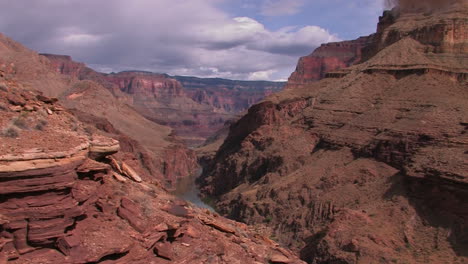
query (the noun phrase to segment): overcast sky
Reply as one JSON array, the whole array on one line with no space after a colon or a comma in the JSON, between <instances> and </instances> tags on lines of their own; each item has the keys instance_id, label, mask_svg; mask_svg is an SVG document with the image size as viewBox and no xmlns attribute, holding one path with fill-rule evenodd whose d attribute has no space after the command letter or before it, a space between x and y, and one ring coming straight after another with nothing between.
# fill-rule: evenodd
<instances>
[{"instance_id":1,"label":"overcast sky","mask_svg":"<svg viewBox=\"0 0 468 264\"><path fill-rule=\"evenodd\" d=\"M71 55L77 61L84 62L99 71L145 70L176 75L189 75L203 77L218 77L251 80L285 80L295 68L298 58L310 53L321 43L357 38L374 32L378 18L383 10L383 0L0 0L0 32L39 52Z\"/></svg>"}]
</instances>

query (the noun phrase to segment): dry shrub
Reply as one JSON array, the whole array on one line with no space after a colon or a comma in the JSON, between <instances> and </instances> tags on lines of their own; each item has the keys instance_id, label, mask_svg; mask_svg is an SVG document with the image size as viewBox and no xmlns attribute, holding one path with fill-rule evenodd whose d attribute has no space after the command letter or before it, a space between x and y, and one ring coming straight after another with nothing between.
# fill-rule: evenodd
<instances>
[{"instance_id":1,"label":"dry shrub","mask_svg":"<svg viewBox=\"0 0 468 264\"><path fill-rule=\"evenodd\" d=\"M25 118L21 116L21 117L16 118L13 120L13 124L17 127L21 129L29 129L29 127L28 120Z\"/></svg>"},{"instance_id":2,"label":"dry shrub","mask_svg":"<svg viewBox=\"0 0 468 264\"><path fill-rule=\"evenodd\" d=\"M38 122L35 127L37 131L38 130L43 131L48 124L49 123L45 120L43 119L39 119L41 120L38 120Z\"/></svg>"},{"instance_id":3,"label":"dry shrub","mask_svg":"<svg viewBox=\"0 0 468 264\"><path fill-rule=\"evenodd\" d=\"M12 126L2 131L1 136L5 137L14 138L18 138L19 136L19 130L16 128Z\"/></svg>"}]
</instances>

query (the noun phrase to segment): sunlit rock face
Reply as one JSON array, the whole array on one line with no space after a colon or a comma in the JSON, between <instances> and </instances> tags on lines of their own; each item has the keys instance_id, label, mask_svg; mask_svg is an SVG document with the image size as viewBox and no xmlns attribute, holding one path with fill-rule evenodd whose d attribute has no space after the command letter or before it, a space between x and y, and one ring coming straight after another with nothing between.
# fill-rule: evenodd
<instances>
[{"instance_id":1,"label":"sunlit rock face","mask_svg":"<svg viewBox=\"0 0 468 264\"><path fill-rule=\"evenodd\" d=\"M251 107L246 115L230 126L229 134L218 152L206 165L200 182L204 193L217 199L216 206L223 213L231 218L272 229L280 242L297 250L303 259L311 263L376 263L383 262L424 263L467 263L465 239L468 233L467 195L466 132L468 57L466 37L468 17L468 10L462 2L456 2L432 13L395 11L385 12L380 21L377 32L363 49L361 63L327 73L321 81L292 86Z\"/></svg>"},{"instance_id":2,"label":"sunlit rock face","mask_svg":"<svg viewBox=\"0 0 468 264\"><path fill-rule=\"evenodd\" d=\"M286 88L293 88L302 86L309 83L317 81L325 77L327 73L348 67L361 61L362 53L362 48L370 44L372 36L367 37L362 37L355 40L323 44L312 53L310 55L300 58L297 66L295 72L293 72L288 81Z\"/></svg>"}]
</instances>

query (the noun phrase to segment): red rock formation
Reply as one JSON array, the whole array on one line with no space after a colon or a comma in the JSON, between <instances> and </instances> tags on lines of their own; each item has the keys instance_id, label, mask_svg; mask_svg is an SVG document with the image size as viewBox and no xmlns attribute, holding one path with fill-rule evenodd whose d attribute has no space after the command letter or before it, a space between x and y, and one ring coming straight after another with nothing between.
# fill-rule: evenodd
<instances>
[{"instance_id":1,"label":"red rock formation","mask_svg":"<svg viewBox=\"0 0 468 264\"><path fill-rule=\"evenodd\" d=\"M121 92L119 88L105 78L103 74L97 72L92 69L87 67L84 63L73 61L71 57L66 55L46 54L41 54L40 53L41 57L46 57L49 62L49 67L53 69L57 73L69 76L74 80L90 80L98 83L112 92L112 94L120 100L126 103L131 104L132 102L131 98L126 98L125 94Z\"/></svg>"},{"instance_id":2,"label":"red rock formation","mask_svg":"<svg viewBox=\"0 0 468 264\"><path fill-rule=\"evenodd\" d=\"M81 75L83 70L86 66L84 63L74 62L70 56L63 55L47 54L41 54L49 59L51 63L51 65L55 70L58 73L67 75L71 76L75 78L80 78Z\"/></svg>"},{"instance_id":3,"label":"red rock formation","mask_svg":"<svg viewBox=\"0 0 468 264\"><path fill-rule=\"evenodd\" d=\"M402 14L376 36L375 43L382 43L381 49L364 62L339 71L320 81L272 95L265 101L250 108L248 114L231 126L229 135L211 162L207 164L201 181L204 192L217 198L217 209L231 218L272 229L280 242L297 250L308 263L445 263L464 263L468 261L465 239L468 233L467 194L467 165L464 159L467 144L466 129L468 60L465 41L460 43L458 35L452 39L455 33L465 35L468 15L468 8L454 7L430 14L414 13ZM428 28L444 29L444 38L438 30L433 31Z\"/></svg>"},{"instance_id":4,"label":"red rock formation","mask_svg":"<svg viewBox=\"0 0 468 264\"><path fill-rule=\"evenodd\" d=\"M105 75L105 79L117 87L131 97L133 107L140 113L147 118L157 123L167 125L173 128L178 136L184 139L185 142L191 144L198 144L202 142L214 131L223 125L225 120L232 118L232 114L226 113L222 111L217 111L212 107L208 105L203 105L193 100L187 95L180 82L165 75L145 72L120 72L122 73Z\"/></svg>"},{"instance_id":5,"label":"red rock formation","mask_svg":"<svg viewBox=\"0 0 468 264\"><path fill-rule=\"evenodd\" d=\"M117 85L125 93L140 97L146 97L169 100L175 98L185 96L182 85L177 81L166 76L168 75L145 72L128 71L130 72L123 72L116 74L110 74L106 76L107 80Z\"/></svg>"},{"instance_id":6,"label":"red rock formation","mask_svg":"<svg viewBox=\"0 0 468 264\"><path fill-rule=\"evenodd\" d=\"M171 128L157 124L148 120L127 104L132 102L119 88L102 78L102 74L96 72L86 67L82 64L71 61L69 57L56 55L54 65L47 59L0 34L0 68L5 84L10 86L27 90L41 90L45 95L59 97L67 108L77 109L76 113L85 113L78 115L92 122L96 121L95 126L103 130L107 129L118 131L114 136L121 139L126 151L119 154L131 160L131 164L143 163L147 174L170 185L178 178L189 176L197 167L195 154L181 143L179 139L173 136ZM167 171L164 164L172 161L173 155L183 153L187 159L181 159ZM70 73L71 77L59 74L55 71ZM89 80L84 81L82 76L86 76ZM15 101L16 99L9 95L10 99ZM34 110L34 106L29 106L30 110Z\"/></svg>"},{"instance_id":7,"label":"red rock formation","mask_svg":"<svg viewBox=\"0 0 468 264\"><path fill-rule=\"evenodd\" d=\"M371 40L373 39L371 35L367 37L361 37L355 40L323 44L312 53L310 55L300 58L296 69L289 78L286 88L293 88L302 86L311 82L317 81L325 77L326 74L333 71L350 66L361 61L362 52L361 51L365 46L369 45Z\"/></svg>"},{"instance_id":8,"label":"red rock formation","mask_svg":"<svg viewBox=\"0 0 468 264\"><path fill-rule=\"evenodd\" d=\"M440 0L419 2L411 1L400 1L402 5L390 11L384 12L384 16L380 17L377 32L371 44L363 50L363 59L366 60L371 57L384 48L407 36L410 36L423 44L430 45L433 53L443 53L462 54L468 52L468 45L466 41L468 35L464 10L467 8L468 4L465 0L459 0L441 1ZM422 10L428 13L425 17L420 16ZM435 14L440 20L438 21L432 19Z\"/></svg>"},{"instance_id":9,"label":"red rock formation","mask_svg":"<svg viewBox=\"0 0 468 264\"><path fill-rule=\"evenodd\" d=\"M240 81L217 78L200 78L192 77L174 76L175 79L182 83L188 96L198 103L210 106L218 111L234 114L242 112L252 105L258 102L267 96L274 92L280 91L285 84L281 82L255 81Z\"/></svg>"},{"instance_id":10,"label":"red rock formation","mask_svg":"<svg viewBox=\"0 0 468 264\"><path fill-rule=\"evenodd\" d=\"M158 182L141 174L143 170L137 162L133 165L119 158L119 142L98 134L89 135L87 127L66 111L55 100L27 91L15 89L12 80L0 86L0 179L0 263L41 263L206 263L210 262L225 263L303 263L289 251L243 224L228 220L212 212L200 209L167 193ZM112 131L112 125L105 125L106 129Z\"/></svg>"}]
</instances>

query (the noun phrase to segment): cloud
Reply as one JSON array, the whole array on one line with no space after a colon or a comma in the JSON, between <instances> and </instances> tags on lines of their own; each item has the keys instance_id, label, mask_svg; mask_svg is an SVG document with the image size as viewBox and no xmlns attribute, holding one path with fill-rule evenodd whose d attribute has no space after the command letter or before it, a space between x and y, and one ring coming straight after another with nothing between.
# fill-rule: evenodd
<instances>
[{"instance_id":1,"label":"cloud","mask_svg":"<svg viewBox=\"0 0 468 264\"><path fill-rule=\"evenodd\" d=\"M305 0L265 0L262 5L261 8L261 14L265 16L276 16L293 15L299 12L301 8L305 5Z\"/></svg>"},{"instance_id":2,"label":"cloud","mask_svg":"<svg viewBox=\"0 0 468 264\"><path fill-rule=\"evenodd\" d=\"M75 46L73 45L79 46L94 45L92 44L99 43L104 37L104 36L82 33L67 33L69 32L65 33L62 39L62 42L66 45Z\"/></svg>"},{"instance_id":3,"label":"cloud","mask_svg":"<svg viewBox=\"0 0 468 264\"><path fill-rule=\"evenodd\" d=\"M259 71L250 73L248 80L267 80L271 79L271 77L275 72L275 70L267 70L265 71Z\"/></svg>"},{"instance_id":4,"label":"cloud","mask_svg":"<svg viewBox=\"0 0 468 264\"><path fill-rule=\"evenodd\" d=\"M240 79L284 79L293 71L299 56L308 54L321 43L338 40L336 36L317 26L293 27L271 30L257 20L247 17L238 17L234 18L219 8L219 4L225 0L137 0L133 1L123 0L47 0L41 1L19 0L11 1L1 0L2 4L0 11L0 31L31 48L41 52L64 54L71 55L75 60L84 62L98 69L113 71L134 69L204 77L220 77ZM300 1L289 1L288 8L284 4L283 11L289 14L300 6ZM270 2L271 8L281 6L278 1L266 1L266 7Z\"/></svg>"},{"instance_id":5,"label":"cloud","mask_svg":"<svg viewBox=\"0 0 468 264\"><path fill-rule=\"evenodd\" d=\"M250 44L249 47L253 49L266 51L271 53L295 56L299 56L312 52L311 47L316 47L323 43L331 42L335 42L340 40L337 36L332 34L326 30L316 26L306 26L298 30L295 28L283 28L276 32L269 32L265 33L266 36Z\"/></svg>"}]
</instances>

